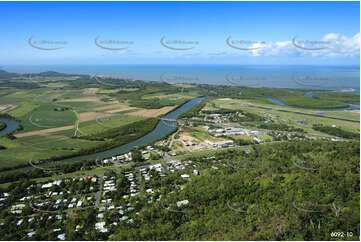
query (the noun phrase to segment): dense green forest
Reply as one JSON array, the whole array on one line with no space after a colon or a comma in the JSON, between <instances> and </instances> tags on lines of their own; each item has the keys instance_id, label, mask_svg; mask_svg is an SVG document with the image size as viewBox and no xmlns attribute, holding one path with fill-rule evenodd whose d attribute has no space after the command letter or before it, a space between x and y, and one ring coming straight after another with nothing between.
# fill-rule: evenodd
<instances>
[{"instance_id":1,"label":"dense green forest","mask_svg":"<svg viewBox=\"0 0 361 242\"><path fill-rule=\"evenodd\" d=\"M189 205L177 212L165 209L161 203L151 206L145 204L138 217L135 226L120 227L112 238L114 240L332 240L331 232L335 231L352 232L354 237L342 238L342 240L358 240L359 232L359 152L360 144L356 142L307 142L302 141L296 142L258 146L248 155L240 151L225 152L214 157L215 163L208 159L195 157L191 160L199 162L203 168L201 176L192 177L191 181L182 186L168 202L189 199ZM175 176L168 176L160 185L164 192L171 187L178 187L184 183ZM216 165L219 169L212 169L211 165Z\"/></svg>"},{"instance_id":2,"label":"dense green forest","mask_svg":"<svg viewBox=\"0 0 361 242\"><path fill-rule=\"evenodd\" d=\"M91 208L77 211L76 219L69 217L61 223L52 218L46 222L39 221L39 216L35 216L38 226L46 226L53 228L60 226L66 229L66 240L232 240L358 240L360 232L359 201L359 185L360 143L355 141L348 142L314 141L296 141L252 146L251 151L246 153L240 149L224 150L213 155L189 156L186 160L192 160L192 164L186 166L185 170L177 171L161 178L157 172L152 172L153 178L147 186L142 180L140 185L152 187L156 192L154 199L161 194L161 199L149 204L144 194L134 203L138 212L133 217L134 223L121 223L113 227L108 233L101 233L94 230L94 224L97 220L95 210ZM31 224L23 223L20 231L16 232L16 226L0 227L0 232L5 240L10 240L26 238L26 228ZM3 191L10 191L10 202L21 197L31 182L24 178ZM128 181L122 173L115 175L117 190L109 197L117 200L125 194L124 187L130 186ZM70 185L62 184L67 189L85 194L89 188L89 183L81 184L77 182ZM54 234L40 228L34 239L54 240ZM12 216L5 210L1 214L3 223L16 222L19 218ZM67 164L67 171L78 170L80 166L85 168L94 164L90 163ZM181 178L179 174L191 173L195 164L201 175L192 175L189 181ZM105 213L105 221L119 220L119 214ZM174 205L177 201L188 200L189 204L179 207ZM332 238L332 232L343 232L345 237ZM23 215L32 214L31 208L26 207ZM77 232L73 229L79 224L84 228ZM38 193L42 188L34 186ZM124 172L131 171L126 168Z\"/></svg>"},{"instance_id":3,"label":"dense green forest","mask_svg":"<svg viewBox=\"0 0 361 242\"><path fill-rule=\"evenodd\" d=\"M346 103L359 105L360 103L360 96L355 94L337 93L324 93L320 94L316 94L312 96L312 97L316 99L320 99L336 101L341 101Z\"/></svg>"}]
</instances>

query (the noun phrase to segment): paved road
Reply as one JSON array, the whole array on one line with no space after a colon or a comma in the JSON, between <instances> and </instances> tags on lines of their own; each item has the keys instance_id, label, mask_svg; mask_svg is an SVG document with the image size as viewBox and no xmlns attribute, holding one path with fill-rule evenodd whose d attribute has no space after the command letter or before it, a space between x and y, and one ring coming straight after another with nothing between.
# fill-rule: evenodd
<instances>
[{"instance_id":1,"label":"paved road","mask_svg":"<svg viewBox=\"0 0 361 242\"><path fill-rule=\"evenodd\" d=\"M162 162L161 164L167 176L169 174L168 167L166 163L167 162Z\"/></svg>"},{"instance_id":2,"label":"paved road","mask_svg":"<svg viewBox=\"0 0 361 242\"><path fill-rule=\"evenodd\" d=\"M172 146L174 141L174 137L180 132L183 126L182 124L179 129L172 135L171 140L168 146L168 147L170 150Z\"/></svg>"},{"instance_id":3,"label":"paved road","mask_svg":"<svg viewBox=\"0 0 361 242\"><path fill-rule=\"evenodd\" d=\"M103 179L103 175L102 173L99 177L98 182L99 187L99 191L96 194L95 209L97 209L99 204L99 201L101 196L102 188Z\"/></svg>"}]
</instances>

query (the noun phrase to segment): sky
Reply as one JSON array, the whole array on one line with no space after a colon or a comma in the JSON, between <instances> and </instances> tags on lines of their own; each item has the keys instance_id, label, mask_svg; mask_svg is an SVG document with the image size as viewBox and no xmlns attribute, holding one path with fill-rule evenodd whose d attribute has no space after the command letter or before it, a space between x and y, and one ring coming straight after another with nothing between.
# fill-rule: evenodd
<instances>
[{"instance_id":1,"label":"sky","mask_svg":"<svg viewBox=\"0 0 361 242\"><path fill-rule=\"evenodd\" d=\"M360 59L360 2L0 2L1 13L0 18L0 65L100 64L278 64L323 65L359 65Z\"/></svg>"}]
</instances>

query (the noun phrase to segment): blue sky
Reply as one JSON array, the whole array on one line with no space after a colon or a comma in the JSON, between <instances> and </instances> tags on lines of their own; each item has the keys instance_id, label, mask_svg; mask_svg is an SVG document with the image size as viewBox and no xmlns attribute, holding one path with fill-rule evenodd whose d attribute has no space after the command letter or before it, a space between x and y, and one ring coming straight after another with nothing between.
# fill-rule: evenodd
<instances>
[{"instance_id":1,"label":"blue sky","mask_svg":"<svg viewBox=\"0 0 361 242\"><path fill-rule=\"evenodd\" d=\"M359 45L360 17L359 2L50 2L0 2L1 13L0 18L1 33L0 44L0 65L55 64L304 64L359 65L360 53ZM56 48L63 47L56 50L42 50L46 48ZM97 42L102 48L93 43L98 36ZM127 48L123 50L110 50L106 49ZM163 36L163 46L160 41Z\"/></svg>"}]
</instances>

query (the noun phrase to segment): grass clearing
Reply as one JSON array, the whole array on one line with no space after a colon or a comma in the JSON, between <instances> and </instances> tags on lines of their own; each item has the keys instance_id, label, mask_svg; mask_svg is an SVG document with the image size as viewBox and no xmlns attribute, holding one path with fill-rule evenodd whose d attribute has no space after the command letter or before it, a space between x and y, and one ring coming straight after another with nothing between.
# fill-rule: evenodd
<instances>
[{"instance_id":1,"label":"grass clearing","mask_svg":"<svg viewBox=\"0 0 361 242\"><path fill-rule=\"evenodd\" d=\"M23 120L22 124L25 129L21 132L26 132L45 129L60 127L66 126L73 125L76 119L76 117L71 110L56 111L59 106L51 103L45 103L47 104L42 104L37 108L27 115L27 118Z\"/></svg>"},{"instance_id":2,"label":"grass clearing","mask_svg":"<svg viewBox=\"0 0 361 242\"><path fill-rule=\"evenodd\" d=\"M1 137L3 138L0 138L0 146L3 146L7 148L8 149L18 148L21 147L21 143L17 140L16 139L14 140L9 139L5 137Z\"/></svg>"},{"instance_id":3,"label":"grass clearing","mask_svg":"<svg viewBox=\"0 0 361 242\"><path fill-rule=\"evenodd\" d=\"M22 102L18 107L13 110L10 111L9 114L14 117L17 118L23 117L24 116L32 111L39 106L36 105L31 103L26 102Z\"/></svg>"},{"instance_id":4,"label":"grass clearing","mask_svg":"<svg viewBox=\"0 0 361 242\"><path fill-rule=\"evenodd\" d=\"M103 132L108 129L122 126L141 120L145 119L146 118L131 116L127 116L118 114L108 117L99 118L96 120L89 121L85 122L81 122L79 125L79 128L81 132L87 135L94 135L94 134Z\"/></svg>"}]
</instances>

